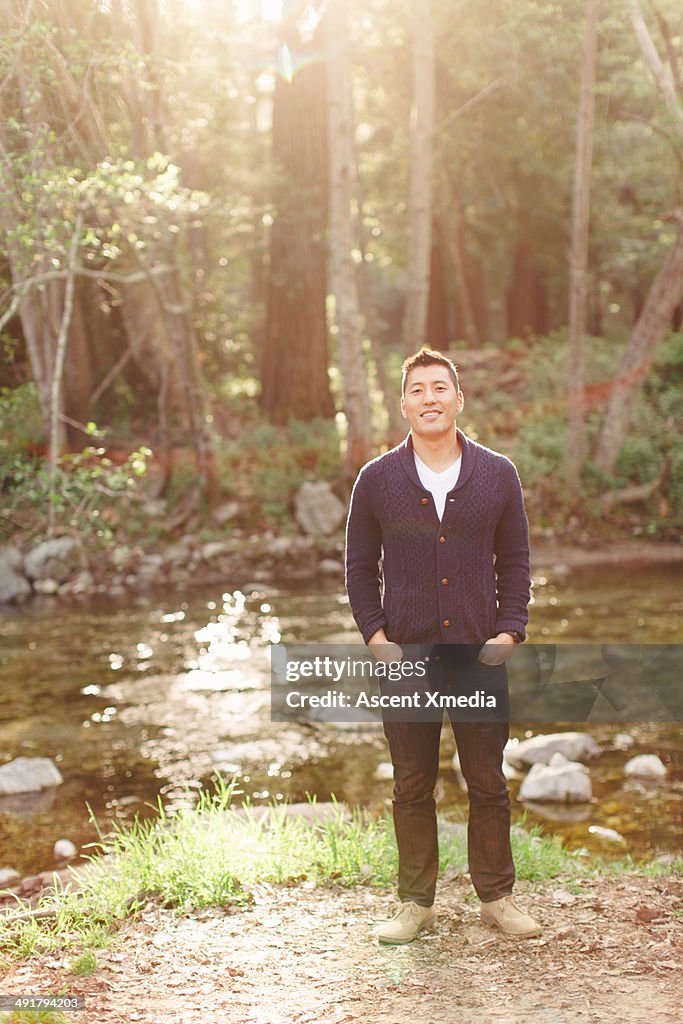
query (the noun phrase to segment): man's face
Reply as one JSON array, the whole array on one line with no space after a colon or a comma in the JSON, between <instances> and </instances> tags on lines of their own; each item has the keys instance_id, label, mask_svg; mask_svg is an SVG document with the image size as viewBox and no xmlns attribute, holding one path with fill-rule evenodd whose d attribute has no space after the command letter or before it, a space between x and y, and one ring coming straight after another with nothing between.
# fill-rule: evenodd
<instances>
[{"instance_id":1,"label":"man's face","mask_svg":"<svg viewBox=\"0 0 683 1024\"><path fill-rule=\"evenodd\" d=\"M446 367L439 364L435 364L424 367L416 367L409 372L401 402L401 412L415 434L434 437L453 431L456 417L462 409L464 400L462 392L456 390L452 377Z\"/></svg>"}]
</instances>

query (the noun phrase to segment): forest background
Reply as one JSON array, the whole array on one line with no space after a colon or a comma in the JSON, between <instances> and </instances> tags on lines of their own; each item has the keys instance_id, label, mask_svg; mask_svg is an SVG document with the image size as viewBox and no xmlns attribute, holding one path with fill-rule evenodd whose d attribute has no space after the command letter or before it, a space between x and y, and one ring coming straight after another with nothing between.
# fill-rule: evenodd
<instances>
[{"instance_id":1,"label":"forest background","mask_svg":"<svg viewBox=\"0 0 683 1024\"><path fill-rule=\"evenodd\" d=\"M344 500L360 464L404 435L398 407L401 359L424 343L449 353L460 367L467 404L459 424L476 439L513 457L521 472L534 528L581 536L679 537L683 505L683 190L683 13L677 0L562 0L412 0L4 0L0 13L0 537L80 531L105 544L122 534L144 543L192 526L209 539L211 507L235 501L227 530L293 530L293 496L306 479L329 480ZM141 480L146 502L133 501Z\"/></svg>"}]
</instances>

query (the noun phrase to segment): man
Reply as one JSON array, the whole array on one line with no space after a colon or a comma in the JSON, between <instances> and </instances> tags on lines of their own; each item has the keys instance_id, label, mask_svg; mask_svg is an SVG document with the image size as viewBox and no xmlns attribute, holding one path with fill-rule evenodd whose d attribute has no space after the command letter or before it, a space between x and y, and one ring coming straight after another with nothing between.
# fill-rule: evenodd
<instances>
[{"instance_id":1,"label":"man","mask_svg":"<svg viewBox=\"0 0 683 1024\"><path fill-rule=\"evenodd\" d=\"M496 694L500 711L495 720L462 721L448 710L469 795L468 852L470 876L481 903L481 918L511 937L538 935L540 927L511 898L515 876L510 847L510 798L502 768L503 749L509 734L506 657L525 636L530 593L528 528L521 487L515 466L505 457L467 438L455 425L464 402L455 365L439 352L423 348L403 364L401 411L411 430L400 445L363 466L354 486L347 524L346 584L352 611L363 638L378 660L399 661L407 644L430 652L433 676L443 691L473 693L480 689ZM437 825L433 792L437 778L442 713L432 720L403 720L384 711L384 727L394 769L393 813L399 856L398 894L402 905L393 919L380 926L376 936L384 943L407 943L435 920L433 907L438 867Z\"/></svg>"}]
</instances>

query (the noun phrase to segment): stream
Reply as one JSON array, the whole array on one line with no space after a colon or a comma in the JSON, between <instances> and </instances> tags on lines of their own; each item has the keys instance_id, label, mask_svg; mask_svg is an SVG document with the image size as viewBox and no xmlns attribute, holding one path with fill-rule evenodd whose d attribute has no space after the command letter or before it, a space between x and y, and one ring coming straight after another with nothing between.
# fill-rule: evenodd
<instances>
[{"instance_id":1,"label":"stream","mask_svg":"<svg viewBox=\"0 0 683 1024\"><path fill-rule=\"evenodd\" d=\"M392 782L373 778L378 765L389 759L379 725L271 722L269 644L279 642L359 643L344 591L336 581L299 589L243 580L177 594L152 594L69 605L51 598L38 598L25 608L0 608L0 764L20 756L53 757L65 779L61 786L36 794L0 799L0 865L27 874L54 867L52 847L57 838L70 838L83 852L116 821L125 823L154 814L158 799L171 811L194 801L196 792L219 773L254 803L336 798L377 812L390 805ZM561 835L572 849L582 847L608 857L630 852L637 857L683 852L683 757L680 726L659 724L583 726L606 750L591 766L594 803L572 808L567 821L525 811L516 798L519 780L510 780L514 817ZM683 564L646 567L607 566L535 573L529 639L539 643L678 643L681 639ZM449 730L444 729L437 796L441 815L463 821L468 803L450 763L455 747ZM623 764L633 754L657 752L669 769L664 785L653 788L624 779ZM626 844L607 843L588 830L596 824L622 833ZM634 743L627 752L614 745L617 734L627 732ZM511 734L521 739L542 729L515 724Z\"/></svg>"}]
</instances>

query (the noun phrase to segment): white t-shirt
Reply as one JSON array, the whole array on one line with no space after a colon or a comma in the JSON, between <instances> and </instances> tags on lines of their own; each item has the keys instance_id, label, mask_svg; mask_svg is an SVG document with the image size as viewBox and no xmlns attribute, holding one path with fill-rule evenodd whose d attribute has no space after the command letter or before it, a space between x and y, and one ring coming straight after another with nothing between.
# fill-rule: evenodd
<instances>
[{"instance_id":1,"label":"white t-shirt","mask_svg":"<svg viewBox=\"0 0 683 1024\"><path fill-rule=\"evenodd\" d=\"M432 493L439 521L443 518L447 494L455 487L460 474L462 455L451 465L441 472L436 472L426 465L415 452L413 452L417 472L420 480L424 487Z\"/></svg>"}]
</instances>

